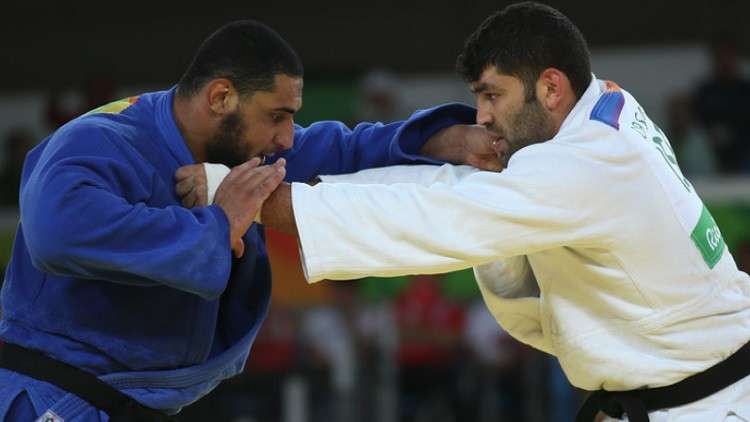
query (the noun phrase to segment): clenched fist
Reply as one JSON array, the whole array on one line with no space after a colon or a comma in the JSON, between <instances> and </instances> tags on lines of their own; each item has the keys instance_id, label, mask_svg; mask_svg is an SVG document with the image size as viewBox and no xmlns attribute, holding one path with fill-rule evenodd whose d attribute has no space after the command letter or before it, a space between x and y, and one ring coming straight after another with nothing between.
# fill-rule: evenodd
<instances>
[{"instance_id":1,"label":"clenched fist","mask_svg":"<svg viewBox=\"0 0 750 422\"><path fill-rule=\"evenodd\" d=\"M455 125L443 129L431 136L427 143L423 146L421 153L430 157L456 164L464 164L488 171L502 171L508 163L508 146L504 139L499 138L497 134L490 132L482 125Z\"/></svg>"}]
</instances>

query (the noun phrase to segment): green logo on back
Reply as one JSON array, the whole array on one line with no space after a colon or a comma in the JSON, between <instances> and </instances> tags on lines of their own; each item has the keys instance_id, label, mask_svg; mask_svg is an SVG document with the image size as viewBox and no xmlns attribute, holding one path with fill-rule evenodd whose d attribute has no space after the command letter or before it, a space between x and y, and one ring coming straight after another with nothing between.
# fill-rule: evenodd
<instances>
[{"instance_id":1,"label":"green logo on back","mask_svg":"<svg viewBox=\"0 0 750 422\"><path fill-rule=\"evenodd\" d=\"M725 243L718 226L708 210L704 205L700 218L692 232L691 237L693 241L701 253L706 263L711 269L717 264L721 257L725 248Z\"/></svg>"}]
</instances>

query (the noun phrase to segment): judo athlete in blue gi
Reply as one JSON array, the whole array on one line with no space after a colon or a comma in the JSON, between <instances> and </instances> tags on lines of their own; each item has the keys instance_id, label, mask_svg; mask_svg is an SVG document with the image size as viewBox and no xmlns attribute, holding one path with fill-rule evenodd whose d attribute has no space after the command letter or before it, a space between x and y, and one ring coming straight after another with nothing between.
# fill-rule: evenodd
<instances>
[{"instance_id":1,"label":"judo athlete in blue gi","mask_svg":"<svg viewBox=\"0 0 750 422\"><path fill-rule=\"evenodd\" d=\"M454 104L415 113L408 121L389 124L358 124L352 131L339 122L319 122L305 128L294 125L292 116L301 106L303 67L297 55L275 31L255 21L239 21L221 28L204 42L176 87L166 91L148 93L105 105L63 126L29 153L23 169L20 198L21 219L2 291L0 366L0 421L74 421L165 420L241 371L269 305L271 279L262 226L252 222L264 199L282 181L307 181L319 174L347 173L370 167L441 160L472 161L487 151L467 154L459 137L445 137L459 123L473 123L474 113ZM213 205L185 209L175 191L174 174L179 167L207 160L235 167L217 191Z\"/></svg>"}]
</instances>

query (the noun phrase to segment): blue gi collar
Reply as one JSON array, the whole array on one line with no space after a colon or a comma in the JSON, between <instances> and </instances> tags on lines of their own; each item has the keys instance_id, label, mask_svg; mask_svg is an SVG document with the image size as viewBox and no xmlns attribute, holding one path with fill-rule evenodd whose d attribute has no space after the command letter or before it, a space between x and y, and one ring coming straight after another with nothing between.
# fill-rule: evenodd
<instances>
[{"instance_id":1,"label":"blue gi collar","mask_svg":"<svg viewBox=\"0 0 750 422\"><path fill-rule=\"evenodd\" d=\"M173 112L173 103L176 86L167 91L163 92L156 101L155 110L155 114L156 124L161 134L164 138L171 153L180 165L184 165L195 164L194 160L185 140L177 127Z\"/></svg>"}]
</instances>

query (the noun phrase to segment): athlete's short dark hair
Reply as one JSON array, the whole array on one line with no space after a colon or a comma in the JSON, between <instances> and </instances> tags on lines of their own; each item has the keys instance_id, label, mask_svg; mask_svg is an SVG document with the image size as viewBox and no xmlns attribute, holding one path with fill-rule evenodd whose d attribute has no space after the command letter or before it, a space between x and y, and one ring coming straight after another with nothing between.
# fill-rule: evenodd
<instances>
[{"instance_id":1,"label":"athlete's short dark hair","mask_svg":"<svg viewBox=\"0 0 750 422\"><path fill-rule=\"evenodd\" d=\"M177 95L190 96L198 92L205 84L214 79L223 78L229 79L241 95L246 96L258 91L269 91L274 89L275 75L282 74L294 77L303 77L303 67L300 58L290 45L275 31L262 23L251 20L243 20L230 23L220 28L206 39L198 49L191 63L178 83Z\"/></svg>"},{"instance_id":2,"label":"athlete's short dark hair","mask_svg":"<svg viewBox=\"0 0 750 422\"><path fill-rule=\"evenodd\" d=\"M524 83L527 97L533 98L535 85L542 71L550 67L560 70L567 76L577 97L581 97L591 81L590 59L587 44L580 30L564 15L554 8L534 2L525 2L511 5L491 15L467 38L463 49L457 59L457 71L468 82L477 81L488 66L495 66L499 72L517 77Z\"/></svg>"}]
</instances>

